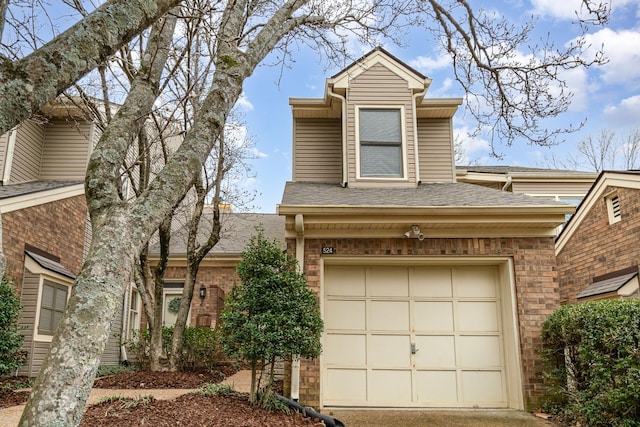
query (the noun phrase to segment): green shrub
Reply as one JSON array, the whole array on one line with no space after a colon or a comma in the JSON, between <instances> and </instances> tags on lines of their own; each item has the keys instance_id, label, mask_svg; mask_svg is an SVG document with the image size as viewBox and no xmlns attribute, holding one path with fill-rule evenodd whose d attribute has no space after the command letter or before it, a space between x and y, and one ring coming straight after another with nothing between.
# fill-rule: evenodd
<instances>
[{"instance_id":1,"label":"green shrub","mask_svg":"<svg viewBox=\"0 0 640 427\"><path fill-rule=\"evenodd\" d=\"M185 327L184 338L182 355L180 359L180 370L211 369L217 362L223 358L223 354L220 349L219 336L218 332L214 329L203 327ZM135 352L138 363L145 370L149 365L149 346L150 334L148 328L137 331L133 339L125 343L127 350ZM171 350L171 342L173 334L173 327L163 327L162 339L163 347L163 352L169 355Z\"/></svg>"},{"instance_id":2,"label":"green shrub","mask_svg":"<svg viewBox=\"0 0 640 427\"><path fill-rule=\"evenodd\" d=\"M558 414L565 423L595 426L640 426L640 339L640 300L600 301L565 306L553 313L543 326L545 373L549 386L546 398L545 410Z\"/></svg>"},{"instance_id":3,"label":"green shrub","mask_svg":"<svg viewBox=\"0 0 640 427\"><path fill-rule=\"evenodd\" d=\"M19 319L22 309L19 296L16 295L13 285L4 278L0 281L0 375L4 375L14 371L24 364L24 358L21 352L24 336L19 333L18 319Z\"/></svg>"}]
</instances>

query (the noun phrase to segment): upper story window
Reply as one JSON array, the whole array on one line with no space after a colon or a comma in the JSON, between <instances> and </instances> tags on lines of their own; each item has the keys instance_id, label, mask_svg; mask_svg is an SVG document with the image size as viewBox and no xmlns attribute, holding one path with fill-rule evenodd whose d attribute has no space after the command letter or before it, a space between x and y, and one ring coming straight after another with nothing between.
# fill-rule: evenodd
<instances>
[{"instance_id":1,"label":"upper story window","mask_svg":"<svg viewBox=\"0 0 640 427\"><path fill-rule=\"evenodd\" d=\"M403 165L402 110L398 108L359 108L359 115L359 144L360 176L368 178L374 177L389 178L402 178L404 174Z\"/></svg>"}]
</instances>

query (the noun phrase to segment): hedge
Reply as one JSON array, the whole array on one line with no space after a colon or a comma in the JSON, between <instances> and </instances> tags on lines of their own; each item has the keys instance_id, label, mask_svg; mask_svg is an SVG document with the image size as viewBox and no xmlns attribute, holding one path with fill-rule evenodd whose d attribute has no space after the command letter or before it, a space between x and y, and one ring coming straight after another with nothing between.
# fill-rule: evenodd
<instances>
[{"instance_id":1,"label":"hedge","mask_svg":"<svg viewBox=\"0 0 640 427\"><path fill-rule=\"evenodd\" d=\"M631 299L623 301L597 301L565 306L556 311L544 324L542 334L544 346L545 374L548 384L548 392L546 396L545 410L555 413L566 424L597 426L640 426L640 300Z\"/></svg>"}]
</instances>

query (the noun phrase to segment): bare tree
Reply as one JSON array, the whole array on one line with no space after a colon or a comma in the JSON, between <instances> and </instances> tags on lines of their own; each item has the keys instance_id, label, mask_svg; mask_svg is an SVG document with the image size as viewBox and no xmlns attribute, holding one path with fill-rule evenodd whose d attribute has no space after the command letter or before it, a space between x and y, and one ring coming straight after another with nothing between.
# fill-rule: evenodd
<instances>
[{"instance_id":1,"label":"bare tree","mask_svg":"<svg viewBox=\"0 0 640 427\"><path fill-rule=\"evenodd\" d=\"M346 45L351 34L368 43L399 38L403 27L422 25L432 31L454 59L456 77L468 93L480 129L490 127L494 136L506 137L505 143L521 137L542 145L550 144L557 131L546 131L538 121L565 111L570 97L558 75L558 70L601 63L603 58L582 59L584 45L579 42L562 52L547 44L533 47L540 55L521 62L514 53L527 42L531 27L516 28L477 12L464 0L451 1L379 0L369 3L346 0L327 1L290 0L274 1L237 0L217 4L218 17L212 30L216 37L210 48L215 58L207 91L182 144L136 200L122 200L120 174L128 151L138 136L161 92L159 67L165 63L166 38L173 15L155 26L146 45L146 51L125 102L107 126L90 160L85 186L94 239L85 263L75 283L66 313L51 343L51 349L22 417L21 425L63 424L78 425L117 306L134 270L137 256L152 234L173 211L200 174L206 158L221 136L231 110L241 93L243 83L270 52L280 48L282 65L290 59L292 43L308 43L338 65L352 59ZM179 2L175 1L115 0L105 4L68 31L26 57L14 60L0 57L0 132L4 132L51 100L88 71L96 67L124 43ZM608 10L596 7L601 3L586 0L582 2L596 24L608 17ZM551 90L552 83L562 90Z\"/></svg>"},{"instance_id":2,"label":"bare tree","mask_svg":"<svg viewBox=\"0 0 640 427\"><path fill-rule=\"evenodd\" d=\"M614 142L615 132L608 129L602 129L598 135L596 136L589 135L578 143L578 151L584 158L591 169L597 171L601 171L612 167L615 159L615 147Z\"/></svg>"}]
</instances>

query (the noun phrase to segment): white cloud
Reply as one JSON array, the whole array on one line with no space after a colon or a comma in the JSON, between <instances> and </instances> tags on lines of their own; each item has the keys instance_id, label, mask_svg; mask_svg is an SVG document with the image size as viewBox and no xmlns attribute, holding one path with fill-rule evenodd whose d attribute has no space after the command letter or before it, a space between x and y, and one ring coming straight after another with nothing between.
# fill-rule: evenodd
<instances>
[{"instance_id":1,"label":"white cloud","mask_svg":"<svg viewBox=\"0 0 640 427\"><path fill-rule=\"evenodd\" d=\"M412 60L408 61L408 65L409 65L424 74L428 75L432 73L436 70L443 69L451 67L452 60L447 54L441 54L436 58L425 56L419 56Z\"/></svg>"},{"instance_id":2,"label":"white cloud","mask_svg":"<svg viewBox=\"0 0 640 427\"><path fill-rule=\"evenodd\" d=\"M622 127L638 127L638 117L640 117L640 95L636 95L623 99L619 104L608 106L604 109L603 116L603 121L610 125L614 125Z\"/></svg>"},{"instance_id":3,"label":"white cloud","mask_svg":"<svg viewBox=\"0 0 640 427\"><path fill-rule=\"evenodd\" d=\"M640 31L634 30L622 30L616 31L609 28L605 28L593 34L586 34L585 39L590 47L591 53L595 53L596 50L604 47L605 55L609 60L608 63L598 68L603 81L608 84L622 84L629 87L640 87L640 52L637 47L640 46Z\"/></svg>"},{"instance_id":4,"label":"white cloud","mask_svg":"<svg viewBox=\"0 0 640 427\"><path fill-rule=\"evenodd\" d=\"M240 95L240 96L236 104L236 106L246 111L252 111L254 108L253 104L251 103L244 92Z\"/></svg>"},{"instance_id":5,"label":"white cloud","mask_svg":"<svg viewBox=\"0 0 640 427\"><path fill-rule=\"evenodd\" d=\"M461 154L458 162L457 163L462 165L475 164L485 164L489 159L491 150L490 143L486 140L480 137L471 137L469 134L469 129L466 127L454 128L454 139L456 143L460 143Z\"/></svg>"},{"instance_id":6,"label":"white cloud","mask_svg":"<svg viewBox=\"0 0 640 427\"><path fill-rule=\"evenodd\" d=\"M255 147L253 147L249 150L250 152L250 157L256 159L261 159L270 157L265 153L259 150Z\"/></svg>"},{"instance_id":7,"label":"white cloud","mask_svg":"<svg viewBox=\"0 0 640 427\"><path fill-rule=\"evenodd\" d=\"M569 70L563 70L559 71L559 78L565 81L567 85L567 88L573 95L569 109L571 111L585 111L593 105L590 101L589 96L592 87L589 82L588 73L584 68L576 68ZM559 87L549 89L556 95L560 95L560 91Z\"/></svg>"},{"instance_id":8,"label":"white cloud","mask_svg":"<svg viewBox=\"0 0 640 427\"><path fill-rule=\"evenodd\" d=\"M584 8L582 0L566 0L562 1L554 0L532 0L531 3L533 7L532 14L562 20L574 20L579 16L583 18L588 18L588 10ZM612 6L613 13L621 12L624 7L629 6L636 7L640 6L640 0L616 0ZM636 9L635 14L639 13Z\"/></svg>"}]
</instances>

